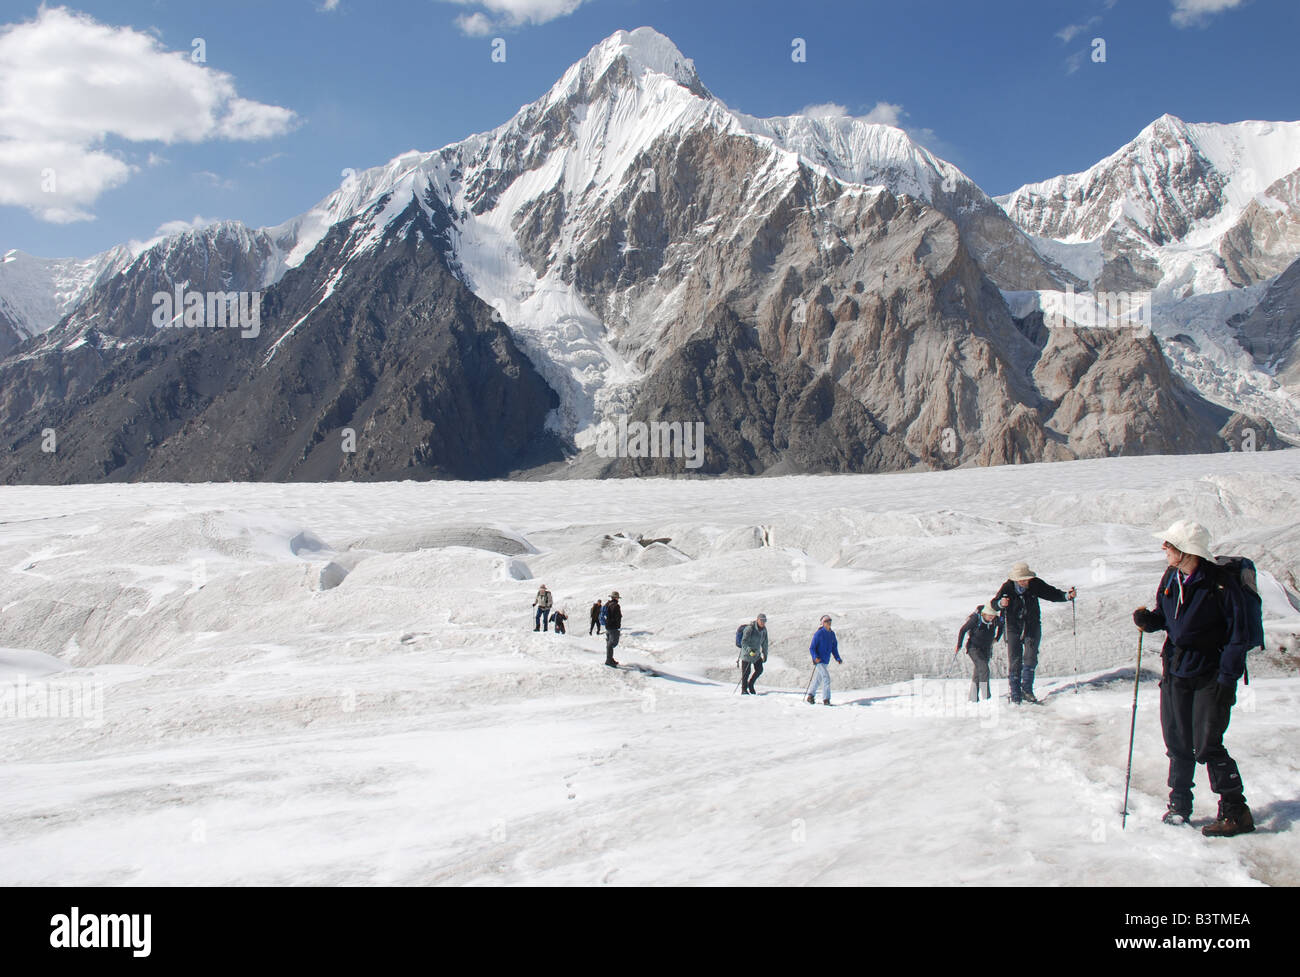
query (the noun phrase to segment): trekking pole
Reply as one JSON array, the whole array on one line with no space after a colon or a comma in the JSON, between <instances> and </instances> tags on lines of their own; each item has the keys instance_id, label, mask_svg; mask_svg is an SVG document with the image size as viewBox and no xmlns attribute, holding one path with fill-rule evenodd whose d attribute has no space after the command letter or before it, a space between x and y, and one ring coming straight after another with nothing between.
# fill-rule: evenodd
<instances>
[{"instance_id":1,"label":"trekking pole","mask_svg":"<svg viewBox=\"0 0 1300 977\"><path fill-rule=\"evenodd\" d=\"M1079 657L1075 607L1075 597L1070 599L1072 610L1072 631L1076 663L1076 671L1074 679L1074 693L1078 694L1078 678L1081 667L1081 661Z\"/></svg>"},{"instance_id":2,"label":"trekking pole","mask_svg":"<svg viewBox=\"0 0 1300 977\"><path fill-rule=\"evenodd\" d=\"M740 685L744 678L743 673L740 680L739 680L737 685L731 694L734 695L740 689ZM740 660L738 656L736 663L736 667L739 668L740 666Z\"/></svg>"},{"instance_id":3,"label":"trekking pole","mask_svg":"<svg viewBox=\"0 0 1300 977\"><path fill-rule=\"evenodd\" d=\"M1143 639L1143 632L1139 632L1137 664L1135 671L1134 693L1127 767L1123 810L1122 815L1122 830L1126 829L1127 807L1131 777L1131 771L1138 697Z\"/></svg>"}]
</instances>

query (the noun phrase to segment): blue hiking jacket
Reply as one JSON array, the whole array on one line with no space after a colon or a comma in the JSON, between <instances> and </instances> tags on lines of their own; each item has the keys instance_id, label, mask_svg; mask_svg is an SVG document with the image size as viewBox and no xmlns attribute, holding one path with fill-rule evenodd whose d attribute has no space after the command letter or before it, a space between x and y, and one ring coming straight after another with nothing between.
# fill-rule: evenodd
<instances>
[{"instance_id":1,"label":"blue hiking jacket","mask_svg":"<svg viewBox=\"0 0 1300 977\"><path fill-rule=\"evenodd\" d=\"M838 662L842 663L838 651L837 639L834 631L820 626L814 634L810 647L810 653L814 663L828 663L832 656Z\"/></svg>"}]
</instances>

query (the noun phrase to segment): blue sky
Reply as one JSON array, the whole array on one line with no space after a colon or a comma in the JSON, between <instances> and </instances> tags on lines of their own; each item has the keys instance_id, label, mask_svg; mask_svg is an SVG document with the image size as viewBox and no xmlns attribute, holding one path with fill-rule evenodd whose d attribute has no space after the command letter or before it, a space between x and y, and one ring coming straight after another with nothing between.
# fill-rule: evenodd
<instances>
[{"instance_id":1,"label":"blue sky","mask_svg":"<svg viewBox=\"0 0 1300 977\"><path fill-rule=\"evenodd\" d=\"M375 166L408 149L432 149L495 126L547 90L568 66L616 29L650 25L673 39L715 95L734 108L759 116L795 113L811 105L834 105L851 114L899 123L993 194L1093 164L1166 111L1190 121L1300 120L1294 46L1300 34L1300 4L1292 0L825 0L752 0L336 0L85 2L60 6L0 1L0 246L44 256L89 255L121 241L147 239L176 222L233 218L255 226L278 223L307 209L339 184L343 168ZM490 59L494 36L507 42L504 64ZM806 40L807 61L790 59L795 37ZM1105 62L1093 62L1094 37L1105 41ZM56 192L44 192L49 170Z\"/></svg>"}]
</instances>

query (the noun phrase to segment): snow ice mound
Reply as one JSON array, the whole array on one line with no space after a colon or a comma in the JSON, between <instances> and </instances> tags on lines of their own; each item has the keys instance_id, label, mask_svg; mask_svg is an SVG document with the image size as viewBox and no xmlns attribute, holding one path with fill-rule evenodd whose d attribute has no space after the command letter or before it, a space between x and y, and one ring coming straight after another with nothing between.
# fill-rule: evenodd
<instances>
[{"instance_id":1,"label":"snow ice mound","mask_svg":"<svg viewBox=\"0 0 1300 977\"><path fill-rule=\"evenodd\" d=\"M35 677L62 671L68 667L63 661L51 655L32 649L8 648L0 648L0 680L13 680L20 676Z\"/></svg>"},{"instance_id":2,"label":"snow ice mound","mask_svg":"<svg viewBox=\"0 0 1300 977\"><path fill-rule=\"evenodd\" d=\"M676 549L662 543L655 543L641 549L635 560L636 566L644 568L660 568L678 565L682 563L690 562L690 558Z\"/></svg>"},{"instance_id":3,"label":"snow ice mound","mask_svg":"<svg viewBox=\"0 0 1300 977\"><path fill-rule=\"evenodd\" d=\"M349 548L394 553L412 552L417 550L456 547L476 549L511 556L537 553L536 548L522 535L509 530L488 526L467 525L463 526L446 526L427 529L382 534L364 537L350 543Z\"/></svg>"}]
</instances>

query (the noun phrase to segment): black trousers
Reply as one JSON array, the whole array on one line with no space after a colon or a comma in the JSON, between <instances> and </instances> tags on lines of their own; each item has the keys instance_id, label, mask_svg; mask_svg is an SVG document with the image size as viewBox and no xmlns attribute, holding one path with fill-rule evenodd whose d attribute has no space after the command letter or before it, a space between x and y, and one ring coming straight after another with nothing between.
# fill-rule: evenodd
<instances>
[{"instance_id":1,"label":"black trousers","mask_svg":"<svg viewBox=\"0 0 1300 977\"><path fill-rule=\"evenodd\" d=\"M600 627L599 618L592 618L590 623L589 632L589 637L593 632L598 635L602 633Z\"/></svg>"},{"instance_id":2,"label":"black trousers","mask_svg":"<svg viewBox=\"0 0 1300 977\"><path fill-rule=\"evenodd\" d=\"M764 664L761 658L752 660L752 662L748 659L742 659L742 688L754 694L754 684L764 671ZM751 667L753 671L751 678Z\"/></svg>"},{"instance_id":3,"label":"black trousers","mask_svg":"<svg viewBox=\"0 0 1300 977\"><path fill-rule=\"evenodd\" d=\"M1219 705L1217 674L1215 670L1196 678L1179 678L1169 675L1167 667L1160 684L1161 723L1169 761L1170 802L1177 809L1191 812L1192 792L1196 763L1206 764L1210 788L1229 804L1245 804L1243 788L1237 765L1223 745L1223 736L1230 722L1231 704Z\"/></svg>"},{"instance_id":4,"label":"black trousers","mask_svg":"<svg viewBox=\"0 0 1300 977\"><path fill-rule=\"evenodd\" d=\"M606 638L606 644L607 662L613 662L613 652L619 641L621 628L611 628L607 626L605 634Z\"/></svg>"}]
</instances>

